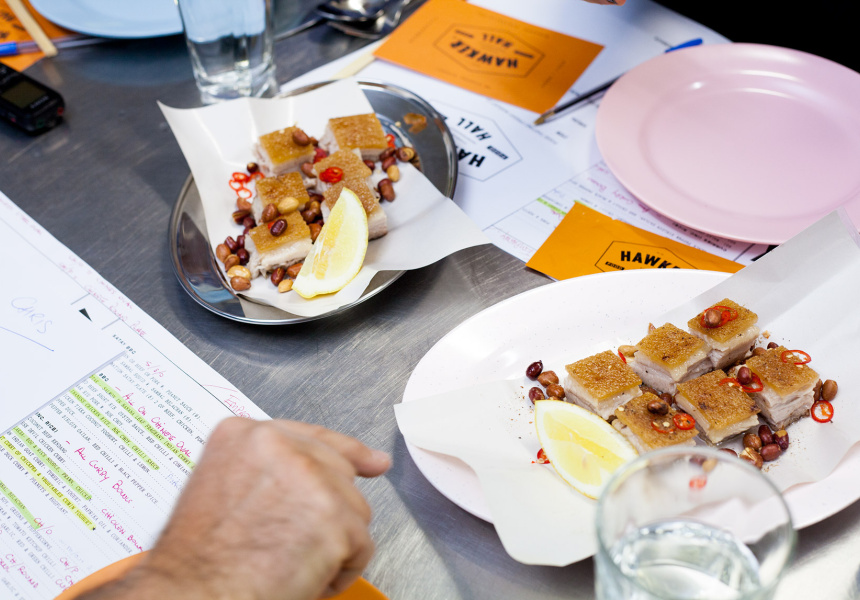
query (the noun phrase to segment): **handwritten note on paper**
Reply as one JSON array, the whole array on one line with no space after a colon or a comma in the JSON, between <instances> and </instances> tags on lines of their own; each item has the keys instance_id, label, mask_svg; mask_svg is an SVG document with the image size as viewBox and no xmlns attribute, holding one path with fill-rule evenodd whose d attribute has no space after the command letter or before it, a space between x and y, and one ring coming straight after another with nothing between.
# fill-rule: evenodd
<instances>
[{"instance_id":1,"label":"handwritten note on paper","mask_svg":"<svg viewBox=\"0 0 860 600\"><path fill-rule=\"evenodd\" d=\"M24 246L18 263L29 267L20 270L17 281L0 289L0 377L0 433L4 432L73 386L122 354L123 349L92 324L87 317L56 297L42 267L43 257ZM14 231L3 231L7 226L0 221L0 234L6 239L14 239Z\"/></svg>"}]
</instances>

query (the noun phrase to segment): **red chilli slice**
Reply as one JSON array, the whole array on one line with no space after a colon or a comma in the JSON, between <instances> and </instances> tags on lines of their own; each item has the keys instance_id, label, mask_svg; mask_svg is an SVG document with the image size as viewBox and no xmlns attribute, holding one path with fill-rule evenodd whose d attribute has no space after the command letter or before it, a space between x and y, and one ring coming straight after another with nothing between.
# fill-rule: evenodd
<instances>
[{"instance_id":1,"label":"red chilli slice","mask_svg":"<svg viewBox=\"0 0 860 600\"><path fill-rule=\"evenodd\" d=\"M396 148L395 141L395 136L392 134L386 134L385 136L387 143L388 147L392 148Z\"/></svg>"},{"instance_id":2,"label":"red chilli slice","mask_svg":"<svg viewBox=\"0 0 860 600\"><path fill-rule=\"evenodd\" d=\"M686 431L694 428L696 423L694 418L690 415L686 413L678 413L673 416L673 421L675 425L678 429Z\"/></svg>"},{"instance_id":3,"label":"red chilli slice","mask_svg":"<svg viewBox=\"0 0 860 600\"><path fill-rule=\"evenodd\" d=\"M810 415L815 422L822 423L826 423L832 420L834 413L834 409L831 403L825 400L819 400L813 404L810 410Z\"/></svg>"},{"instance_id":4,"label":"red chilli slice","mask_svg":"<svg viewBox=\"0 0 860 600\"><path fill-rule=\"evenodd\" d=\"M692 489L701 489L705 487L707 483L707 475L700 475L694 477L689 480L689 487Z\"/></svg>"},{"instance_id":5,"label":"red chilli slice","mask_svg":"<svg viewBox=\"0 0 860 600\"><path fill-rule=\"evenodd\" d=\"M753 384L749 386L745 386L739 382L736 378L728 377L720 380L719 385L728 385L740 388L743 391L747 393L753 393L763 391L763 384L759 377L755 374L752 374Z\"/></svg>"},{"instance_id":6,"label":"red chilli slice","mask_svg":"<svg viewBox=\"0 0 860 600\"><path fill-rule=\"evenodd\" d=\"M338 167L333 166L326 169L319 175L319 179L324 182L332 184L338 183L343 179L344 173L342 169Z\"/></svg>"},{"instance_id":7,"label":"red chilli slice","mask_svg":"<svg viewBox=\"0 0 860 600\"><path fill-rule=\"evenodd\" d=\"M666 434L670 433L676 429L676 426L673 419L669 419L666 417L660 417L652 420L651 425L652 429L662 434Z\"/></svg>"},{"instance_id":8,"label":"red chilli slice","mask_svg":"<svg viewBox=\"0 0 860 600\"><path fill-rule=\"evenodd\" d=\"M539 464L549 464L550 462L543 449L544 448L540 448L537 454L537 460L535 461Z\"/></svg>"},{"instance_id":9,"label":"red chilli slice","mask_svg":"<svg viewBox=\"0 0 860 600\"><path fill-rule=\"evenodd\" d=\"M245 183L249 181L250 177L248 174L240 172L234 172L232 175L232 181L236 181L238 182Z\"/></svg>"},{"instance_id":10,"label":"red chilli slice","mask_svg":"<svg viewBox=\"0 0 860 600\"><path fill-rule=\"evenodd\" d=\"M617 351L618 355L620 358L624 363L624 364L628 364L627 363L626 357L622 354L621 350Z\"/></svg>"},{"instance_id":11,"label":"red chilli slice","mask_svg":"<svg viewBox=\"0 0 860 600\"><path fill-rule=\"evenodd\" d=\"M781 361L787 363L791 362L795 365L802 365L811 362L811 358L809 354L804 351L800 350L786 350L781 353L780 357ZM802 359L799 361L789 359L790 356L795 356L800 355Z\"/></svg>"}]
</instances>

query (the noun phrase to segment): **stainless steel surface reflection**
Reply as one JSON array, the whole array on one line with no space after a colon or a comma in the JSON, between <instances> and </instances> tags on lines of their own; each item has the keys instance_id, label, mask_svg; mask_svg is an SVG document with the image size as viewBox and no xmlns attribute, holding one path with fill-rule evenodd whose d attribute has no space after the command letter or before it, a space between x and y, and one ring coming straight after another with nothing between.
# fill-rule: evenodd
<instances>
[{"instance_id":1,"label":"stainless steel surface reflection","mask_svg":"<svg viewBox=\"0 0 860 600\"><path fill-rule=\"evenodd\" d=\"M320 320L283 327L259 327L223 318L203 309L187 295L174 276L167 235L171 212L189 174L187 164L155 101L178 107L199 107L199 96L182 36L159 39L123 41L61 51L58 57L38 63L26 72L61 92L68 107L66 121L56 129L36 139L0 125L0 189L31 216L272 416L320 423L392 453L394 465L386 477L358 483L373 509L372 533L378 548L364 576L392 600L593 599L593 567L590 559L564 568L526 566L511 560L502 548L493 526L456 507L427 482L411 460L395 422L392 406L400 401L410 373L429 348L462 321L499 301L550 281L491 245L465 250L425 268L407 272L382 293L345 312ZM860 503L855 503L829 519L800 531L797 557L776 597L781 600L857 598L857 575L860 552ZM320 26L276 44L277 77L281 83L358 48L366 42ZM291 15L304 15L317 1L276 2L283 27L288 27ZM552 333L555 325L534 313L535 343ZM14 271L6 270L2 286L14 282ZM7 246L7 261L14 265L16 248Z\"/></svg>"}]
</instances>

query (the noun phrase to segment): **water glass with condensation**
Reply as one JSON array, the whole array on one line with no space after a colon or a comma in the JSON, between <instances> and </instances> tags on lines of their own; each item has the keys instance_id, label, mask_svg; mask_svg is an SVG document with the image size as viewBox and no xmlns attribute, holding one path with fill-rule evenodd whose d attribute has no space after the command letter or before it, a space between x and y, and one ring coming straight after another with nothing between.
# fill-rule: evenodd
<instances>
[{"instance_id":1,"label":"water glass with condensation","mask_svg":"<svg viewBox=\"0 0 860 600\"><path fill-rule=\"evenodd\" d=\"M260 97L275 89L273 49L274 37L272 0L177 0L195 78L204 102L209 103L241 97Z\"/></svg>"},{"instance_id":2,"label":"water glass with condensation","mask_svg":"<svg viewBox=\"0 0 860 600\"><path fill-rule=\"evenodd\" d=\"M596 520L598 549L595 559L596 596L598 600L765 600L771 598L793 555L796 539L789 510L781 494L764 473L732 454L707 448L685 446L665 449L645 454L619 469L608 482L598 501Z\"/></svg>"}]
</instances>

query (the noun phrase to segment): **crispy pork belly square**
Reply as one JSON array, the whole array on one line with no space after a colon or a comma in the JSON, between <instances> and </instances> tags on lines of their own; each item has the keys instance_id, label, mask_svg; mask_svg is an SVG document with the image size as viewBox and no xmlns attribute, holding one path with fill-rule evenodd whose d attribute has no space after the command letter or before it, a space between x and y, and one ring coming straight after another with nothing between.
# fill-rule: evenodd
<instances>
[{"instance_id":1,"label":"crispy pork belly square","mask_svg":"<svg viewBox=\"0 0 860 600\"><path fill-rule=\"evenodd\" d=\"M384 236L387 232L387 217L372 189L367 184L365 179L346 179L332 186L324 193L324 201L320 204L324 223L338 199L344 187L354 192L361 202L367 214L368 224L368 239L372 240Z\"/></svg>"},{"instance_id":2,"label":"crispy pork belly square","mask_svg":"<svg viewBox=\"0 0 860 600\"><path fill-rule=\"evenodd\" d=\"M635 353L628 363L647 385L658 391L674 394L676 383L697 377L710 369L707 344L703 340L668 323L651 331L637 344Z\"/></svg>"},{"instance_id":3,"label":"crispy pork belly square","mask_svg":"<svg viewBox=\"0 0 860 600\"><path fill-rule=\"evenodd\" d=\"M688 328L690 332L706 341L710 348L709 357L714 369L724 369L744 357L754 343L760 331L756 325L758 318L757 314L727 298L713 305L728 309L727 314L735 316L735 318L727 320L716 327L710 328L704 325L704 313L712 307L708 307L688 322Z\"/></svg>"},{"instance_id":4,"label":"crispy pork belly square","mask_svg":"<svg viewBox=\"0 0 860 600\"><path fill-rule=\"evenodd\" d=\"M316 184L316 191L321 194L325 194L328 189L337 183L325 182L320 176L326 170L333 167L339 168L342 172L342 180L363 180L367 182L368 187L371 187L371 179L372 171L364 162L357 150L339 150L314 164L314 171L317 177Z\"/></svg>"},{"instance_id":5,"label":"crispy pork belly square","mask_svg":"<svg viewBox=\"0 0 860 600\"><path fill-rule=\"evenodd\" d=\"M610 418L618 406L641 394L639 387L642 382L639 376L616 354L611 351L605 351L566 366L566 373L563 384L566 397L581 406L596 413L605 419Z\"/></svg>"},{"instance_id":6,"label":"crispy pork belly square","mask_svg":"<svg viewBox=\"0 0 860 600\"><path fill-rule=\"evenodd\" d=\"M246 248L249 252L250 258L247 266L253 276L265 274L279 267L286 267L306 258L311 249L312 245L310 229L298 211L283 216L287 223L287 229L281 236L272 235L267 225L263 224L251 229L246 237Z\"/></svg>"},{"instance_id":7,"label":"crispy pork belly square","mask_svg":"<svg viewBox=\"0 0 860 600\"><path fill-rule=\"evenodd\" d=\"M716 370L686 382L678 383L675 403L695 418L698 427L712 444L717 444L725 439L744 432L759 425L758 416L759 411L754 400L737 386L724 381L729 377L721 370Z\"/></svg>"},{"instance_id":8,"label":"crispy pork belly square","mask_svg":"<svg viewBox=\"0 0 860 600\"><path fill-rule=\"evenodd\" d=\"M315 152L312 144L301 146L294 141L293 133L300 128L294 126L268 133L260 137L254 151L260 166L265 174L271 176L279 175L299 169L301 164L313 160Z\"/></svg>"},{"instance_id":9,"label":"crispy pork belly square","mask_svg":"<svg viewBox=\"0 0 860 600\"><path fill-rule=\"evenodd\" d=\"M611 424L625 436L640 453L675 445L695 445L694 438L699 434L695 427L684 431L673 426L673 417L679 412L674 406L669 406L669 412L665 415L652 414L647 407L650 402L662 402L658 397L651 393L647 392L630 400L623 405L616 408L614 414L616 418Z\"/></svg>"},{"instance_id":10,"label":"crispy pork belly square","mask_svg":"<svg viewBox=\"0 0 860 600\"><path fill-rule=\"evenodd\" d=\"M745 364L762 382L762 390L752 394L768 424L775 430L783 429L795 421L807 415L814 401L814 388L820 376L806 364L795 364L796 360L784 346L768 350L763 354L749 358Z\"/></svg>"},{"instance_id":11,"label":"crispy pork belly square","mask_svg":"<svg viewBox=\"0 0 860 600\"><path fill-rule=\"evenodd\" d=\"M298 172L291 172L279 176L260 179L255 183L256 193L252 205L252 210L255 220L260 223L263 210L268 204L273 204L277 207L285 206L285 202L289 204L289 199L294 198L298 204L294 210L301 210L311 199L304 185L302 177Z\"/></svg>"},{"instance_id":12,"label":"crispy pork belly square","mask_svg":"<svg viewBox=\"0 0 860 600\"><path fill-rule=\"evenodd\" d=\"M349 150L356 149L360 150L362 158L376 161L380 154L389 146L382 126L376 115L372 113L364 114L329 119L324 135L320 140L320 146L331 153L344 149Z\"/></svg>"}]
</instances>

